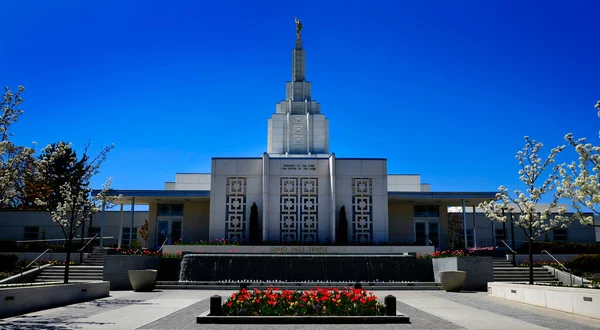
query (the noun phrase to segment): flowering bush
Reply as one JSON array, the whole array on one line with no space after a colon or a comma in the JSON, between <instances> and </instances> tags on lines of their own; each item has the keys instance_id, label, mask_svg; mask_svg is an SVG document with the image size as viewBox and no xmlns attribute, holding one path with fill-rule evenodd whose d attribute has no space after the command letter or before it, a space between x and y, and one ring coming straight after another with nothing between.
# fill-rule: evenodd
<instances>
[{"instance_id":1,"label":"flowering bush","mask_svg":"<svg viewBox=\"0 0 600 330\"><path fill-rule=\"evenodd\" d=\"M117 248L116 250L119 255L129 255L150 256L159 256L163 253L156 251L151 251L147 249L121 249Z\"/></svg>"},{"instance_id":2,"label":"flowering bush","mask_svg":"<svg viewBox=\"0 0 600 330\"><path fill-rule=\"evenodd\" d=\"M41 258L37 261L36 260L36 264L43 264L62 265L66 265L66 260L61 261L57 260L53 260ZM74 261L70 261L69 265L75 265L75 263Z\"/></svg>"},{"instance_id":3,"label":"flowering bush","mask_svg":"<svg viewBox=\"0 0 600 330\"><path fill-rule=\"evenodd\" d=\"M373 293L365 290L345 288L341 290L337 289L319 288L303 291L271 289L264 290L255 289L251 291L244 289L234 293L223 305L223 313L228 316L369 316L384 315L385 308Z\"/></svg>"},{"instance_id":4,"label":"flowering bush","mask_svg":"<svg viewBox=\"0 0 600 330\"><path fill-rule=\"evenodd\" d=\"M174 242L174 245L239 245L238 241L234 241L225 239L226 238L220 238L222 239L208 240L204 240L188 242L183 243L181 239L177 241Z\"/></svg>"},{"instance_id":5,"label":"flowering bush","mask_svg":"<svg viewBox=\"0 0 600 330\"><path fill-rule=\"evenodd\" d=\"M471 252L469 251L465 252L464 250L446 250L444 251L437 251L432 254L424 254L417 257L420 259L428 259L439 258L458 257L467 257L471 256Z\"/></svg>"},{"instance_id":6,"label":"flowering bush","mask_svg":"<svg viewBox=\"0 0 600 330\"><path fill-rule=\"evenodd\" d=\"M163 253L159 256L161 257L164 258L181 258L182 256L182 252L178 250L176 253Z\"/></svg>"},{"instance_id":7,"label":"flowering bush","mask_svg":"<svg viewBox=\"0 0 600 330\"><path fill-rule=\"evenodd\" d=\"M555 268L559 266L558 265L556 262L552 261L553 262L542 261L538 261L533 263L533 266L536 267L548 266L555 267ZM519 264L519 267L529 267L529 262L530 261L526 260L524 262ZM566 264L566 260L562 262L563 265Z\"/></svg>"},{"instance_id":8,"label":"flowering bush","mask_svg":"<svg viewBox=\"0 0 600 330\"><path fill-rule=\"evenodd\" d=\"M155 256L165 258L181 258L182 256L182 252L178 250L176 253L162 253L162 251L153 251L146 249L119 249L117 248L116 250L119 255L126 255L149 256Z\"/></svg>"}]
</instances>

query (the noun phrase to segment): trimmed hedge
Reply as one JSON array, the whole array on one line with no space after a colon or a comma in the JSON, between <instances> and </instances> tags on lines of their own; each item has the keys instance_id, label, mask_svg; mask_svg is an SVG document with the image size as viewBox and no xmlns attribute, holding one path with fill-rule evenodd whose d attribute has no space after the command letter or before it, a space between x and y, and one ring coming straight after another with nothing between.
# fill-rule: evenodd
<instances>
[{"instance_id":1,"label":"trimmed hedge","mask_svg":"<svg viewBox=\"0 0 600 330\"><path fill-rule=\"evenodd\" d=\"M600 273L600 254L582 254L575 257L569 262L565 265L572 270L574 274L591 273Z\"/></svg>"},{"instance_id":2,"label":"trimmed hedge","mask_svg":"<svg viewBox=\"0 0 600 330\"><path fill-rule=\"evenodd\" d=\"M0 252L42 252L49 248L53 250L53 252L66 252L65 249L64 244L45 244L37 242L31 243L17 244L16 241L0 241ZM72 242L71 252L75 252L83 246L80 241Z\"/></svg>"},{"instance_id":3,"label":"trimmed hedge","mask_svg":"<svg viewBox=\"0 0 600 330\"><path fill-rule=\"evenodd\" d=\"M583 244L585 243L563 242L534 242L532 245L532 250L534 254L540 254L542 250L546 250L553 255L558 254L600 254L600 243L591 243ZM528 243L524 243L517 249L517 253L522 254L528 254Z\"/></svg>"},{"instance_id":4,"label":"trimmed hedge","mask_svg":"<svg viewBox=\"0 0 600 330\"><path fill-rule=\"evenodd\" d=\"M10 272L14 270L18 261L18 256L14 254L0 254L0 272Z\"/></svg>"}]
</instances>

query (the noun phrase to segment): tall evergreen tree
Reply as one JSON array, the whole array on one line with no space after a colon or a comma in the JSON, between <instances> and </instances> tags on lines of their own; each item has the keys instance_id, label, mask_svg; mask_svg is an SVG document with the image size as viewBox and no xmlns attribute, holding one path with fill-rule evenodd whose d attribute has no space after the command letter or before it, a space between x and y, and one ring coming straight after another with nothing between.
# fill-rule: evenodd
<instances>
[{"instance_id":1,"label":"tall evergreen tree","mask_svg":"<svg viewBox=\"0 0 600 330\"><path fill-rule=\"evenodd\" d=\"M340 210L339 216L339 220L337 237L337 241L339 245L346 245L347 243L348 223L346 215L345 206L342 206Z\"/></svg>"},{"instance_id":2,"label":"tall evergreen tree","mask_svg":"<svg viewBox=\"0 0 600 330\"><path fill-rule=\"evenodd\" d=\"M260 238L260 232L259 221L258 208L255 202L254 201L251 207L251 208L249 224L249 234L250 244L259 244L261 239Z\"/></svg>"}]
</instances>

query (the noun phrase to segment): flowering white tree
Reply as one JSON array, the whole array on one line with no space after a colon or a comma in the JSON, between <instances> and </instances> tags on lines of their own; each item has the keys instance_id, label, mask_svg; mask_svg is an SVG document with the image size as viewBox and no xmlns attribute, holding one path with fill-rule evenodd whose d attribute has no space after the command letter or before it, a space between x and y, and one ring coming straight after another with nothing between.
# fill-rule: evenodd
<instances>
[{"instance_id":1,"label":"flowering white tree","mask_svg":"<svg viewBox=\"0 0 600 330\"><path fill-rule=\"evenodd\" d=\"M575 218L585 225L598 226L594 224L594 214L600 214L600 146L595 146L590 143L587 143L585 138L575 139L572 133L565 135L565 140L574 148L578 155L578 162L574 161L561 171L561 177L560 188L562 196L571 200ZM598 111L598 115L600 118L600 101L594 106Z\"/></svg>"},{"instance_id":2,"label":"flowering white tree","mask_svg":"<svg viewBox=\"0 0 600 330\"><path fill-rule=\"evenodd\" d=\"M91 196L90 179L99 172L99 167L106 158L107 154L114 146L103 147L98 155L93 159L88 156L89 143L85 148L82 157L78 157L71 144L60 142L48 146L43 150L37 162L40 179L46 181L51 190L50 194L44 194L45 198L36 200L37 204L42 206L50 212L51 219L60 226L65 238L65 248L67 252L64 279L64 283L68 283L68 276L72 242L81 224L94 213L98 212L102 203L114 204L119 202L122 196L110 196L110 189L111 179L106 181L101 192L95 196Z\"/></svg>"},{"instance_id":3,"label":"flowering white tree","mask_svg":"<svg viewBox=\"0 0 600 330\"><path fill-rule=\"evenodd\" d=\"M530 139L525 135L526 144L524 148L517 153L516 157L520 165L519 178L527 187L526 191L516 190L512 196L504 186L500 186L495 199L490 201L479 204L488 218L494 221L503 222L507 221L506 213L519 212L519 216L514 220L514 224L523 231L527 240L529 249L529 284L533 284L532 243L538 238L555 228L567 226L571 219L565 215L566 209L557 206L558 201L561 197L559 189L555 189L560 172L564 165L554 165L556 157L566 146L560 146L552 149L546 159L542 160L539 155L543 144ZM541 199L545 194L553 194L551 203L540 211L538 206ZM546 179L541 177L547 172L549 173ZM551 215L555 209L557 214Z\"/></svg>"},{"instance_id":4,"label":"flowering white tree","mask_svg":"<svg viewBox=\"0 0 600 330\"><path fill-rule=\"evenodd\" d=\"M27 164L34 152L34 149L15 145L10 139L12 135L10 128L24 112L20 107L23 101L21 94L25 91L24 87L19 86L16 94L12 92L8 87L5 87L5 91L0 100L0 208L15 207L18 202L19 196L22 192L22 186Z\"/></svg>"}]
</instances>

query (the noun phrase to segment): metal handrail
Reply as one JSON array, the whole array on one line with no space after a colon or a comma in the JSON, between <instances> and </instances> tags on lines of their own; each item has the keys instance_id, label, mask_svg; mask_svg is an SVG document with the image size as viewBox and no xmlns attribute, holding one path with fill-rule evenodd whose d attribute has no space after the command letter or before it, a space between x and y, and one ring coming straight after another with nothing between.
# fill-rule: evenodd
<instances>
[{"instance_id":1,"label":"metal handrail","mask_svg":"<svg viewBox=\"0 0 600 330\"><path fill-rule=\"evenodd\" d=\"M94 235L92 238L91 237L88 241L82 248L78 250L78 252L82 252L88 245L89 244L95 239L96 239L96 237L100 234L98 234Z\"/></svg>"},{"instance_id":2,"label":"metal handrail","mask_svg":"<svg viewBox=\"0 0 600 330\"><path fill-rule=\"evenodd\" d=\"M517 260L518 254L503 240L500 241L512 252L513 256L513 264L516 268L517 262Z\"/></svg>"},{"instance_id":3,"label":"metal handrail","mask_svg":"<svg viewBox=\"0 0 600 330\"><path fill-rule=\"evenodd\" d=\"M551 257L562 269L569 273L570 277L571 287L573 284L573 274L571 273L571 269L567 268L546 250L542 250L541 252L542 256L542 262L543 260L543 255L544 253Z\"/></svg>"},{"instance_id":4,"label":"metal handrail","mask_svg":"<svg viewBox=\"0 0 600 330\"><path fill-rule=\"evenodd\" d=\"M166 238L165 240L157 252L163 251L162 250L164 246L168 240L170 238Z\"/></svg>"},{"instance_id":5,"label":"metal handrail","mask_svg":"<svg viewBox=\"0 0 600 330\"><path fill-rule=\"evenodd\" d=\"M39 255L29 264L24 268L28 268L33 264L42 256L46 253L50 251L50 252L54 251L51 249L47 249Z\"/></svg>"}]
</instances>

